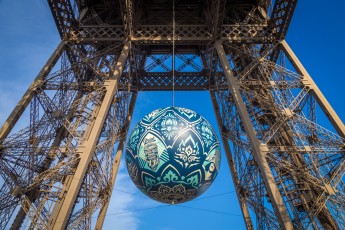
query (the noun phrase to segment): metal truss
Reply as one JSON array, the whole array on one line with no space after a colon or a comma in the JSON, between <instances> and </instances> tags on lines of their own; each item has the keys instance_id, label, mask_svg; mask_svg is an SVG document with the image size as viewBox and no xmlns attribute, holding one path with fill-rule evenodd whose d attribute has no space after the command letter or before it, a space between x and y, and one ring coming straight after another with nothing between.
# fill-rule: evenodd
<instances>
[{"instance_id":1,"label":"metal truss","mask_svg":"<svg viewBox=\"0 0 345 230\"><path fill-rule=\"evenodd\" d=\"M213 66L215 73L220 68L224 70L228 84L228 89L219 89L211 90L211 95L221 131L232 175L235 182L237 192L248 229L343 229L345 225L343 200L344 192L344 166L345 162L344 137L345 129L343 124L284 40L278 46L272 45L268 53L272 53L281 50L280 57L288 59L294 67L294 71L289 70L281 63L275 63L269 60L267 52L263 51L261 47L247 46L237 46L227 43L216 42L215 47L219 59L217 64ZM332 114L329 119L337 133L331 132L316 122L316 103L321 107L325 114Z\"/></svg>"},{"instance_id":2,"label":"metal truss","mask_svg":"<svg viewBox=\"0 0 345 230\"><path fill-rule=\"evenodd\" d=\"M172 3L168 1L118 0L99 1L96 5L93 1L71 0L48 0L55 21L62 41L49 59L0 130L0 229L92 229L101 229L105 218L133 111L138 91L172 90L172 19L171 15ZM175 90L209 90L211 96L229 166L247 229L345 229L344 149L345 127L284 39L296 5L297 0L263 1L188 0L176 2L176 43ZM319 107L329 119L329 124L324 124L315 117Z\"/></svg>"},{"instance_id":3,"label":"metal truss","mask_svg":"<svg viewBox=\"0 0 345 230\"><path fill-rule=\"evenodd\" d=\"M130 61L126 61L130 51L128 43L124 45L118 44L97 51L91 47L78 47L62 42L38 76L1 130L1 175L4 180L1 190L4 194L1 198L1 229L5 229L11 218L15 218L11 227L12 229L25 228L29 226L21 226L26 217L30 219L30 227L36 229L60 229L67 225L73 228L90 229L90 215L96 211L101 209L109 198L111 191L112 170L114 162L113 148L116 142L125 138L128 124L130 101L134 99L137 92L127 91L118 92L117 87L122 71L132 68ZM30 113L28 126L18 131L13 130L13 125L21 114ZM68 54L78 55L78 62L71 63L68 59ZM61 67L57 72L49 73L53 66L58 60ZM14 213L18 206L20 211Z\"/></svg>"},{"instance_id":4,"label":"metal truss","mask_svg":"<svg viewBox=\"0 0 345 230\"><path fill-rule=\"evenodd\" d=\"M220 39L224 40L228 40L236 42L247 42L264 43L273 42L276 33L270 29L267 25L225 25L221 26ZM82 43L91 43L95 41L123 41L126 37L124 26L81 26L69 34L68 40L73 42ZM130 39L136 43L141 43L166 44L171 42L172 38L172 27L168 25L144 25L136 27ZM185 25L181 26L176 26L176 42L179 44L194 43L206 44L217 38L212 33L212 27L203 25Z\"/></svg>"},{"instance_id":5,"label":"metal truss","mask_svg":"<svg viewBox=\"0 0 345 230\"><path fill-rule=\"evenodd\" d=\"M82 1L74 1L74 7L70 0L57 1L48 0L61 37L71 42L82 43L121 41L127 38L136 43L149 44L147 43L160 44L166 44L171 42L172 36L171 17L168 16L171 11L171 3L161 4L159 12L151 10L149 2L125 0L119 1L110 1L102 7L92 5L88 6ZM235 42L264 43L272 42L279 36L283 36L286 32L285 28L287 28L293 12L293 7L286 9L285 3L290 1L282 1L276 4L273 13L276 18L272 19L273 25L269 25L267 19L271 13L268 9L269 4L260 4L256 5L251 3L238 4L231 4L228 6L225 0L211 1L204 1L204 13L205 17L199 18L200 11L188 11L183 8L184 4L189 9L198 8L199 3L193 2L180 3L181 7L177 9L179 14L176 29L176 35L175 40L180 44L186 44L195 43L206 44L217 39L227 40ZM106 9L107 4L120 8L120 12L109 12ZM112 16L111 20L103 15L106 13ZM133 4L134 2L140 7L134 8ZM152 14L152 16L142 16L140 15ZM230 19L224 24L225 18ZM158 3L152 2L153 5Z\"/></svg>"}]
</instances>

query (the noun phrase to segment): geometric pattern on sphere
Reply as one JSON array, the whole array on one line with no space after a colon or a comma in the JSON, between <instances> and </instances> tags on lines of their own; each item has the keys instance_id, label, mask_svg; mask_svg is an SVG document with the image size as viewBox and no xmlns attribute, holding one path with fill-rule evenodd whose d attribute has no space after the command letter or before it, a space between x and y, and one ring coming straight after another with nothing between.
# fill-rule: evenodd
<instances>
[{"instance_id":1,"label":"geometric pattern on sphere","mask_svg":"<svg viewBox=\"0 0 345 230\"><path fill-rule=\"evenodd\" d=\"M185 202L194 199L205 191L212 183L217 175L220 165L220 147L218 139L215 132L207 120L195 112L188 109L177 107L169 107L156 110L145 116L135 127L128 141L126 151L126 163L129 174L133 182L144 194L157 201L165 203L174 204Z\"/></svg>"}]
</instances>

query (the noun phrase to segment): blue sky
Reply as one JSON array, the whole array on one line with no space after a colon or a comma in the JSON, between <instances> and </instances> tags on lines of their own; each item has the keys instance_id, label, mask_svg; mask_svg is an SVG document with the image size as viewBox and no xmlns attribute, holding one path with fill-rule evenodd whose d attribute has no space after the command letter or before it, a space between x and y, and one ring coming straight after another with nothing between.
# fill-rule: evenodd
<instances>
[{"instance_id":1,"label":"blue sky","mask_svg":"<svg viewBox=\"0 0 345 230\"><path fill-rule=\"evenodd\" d=\"M162 204L141 196L142 194L134 187L127 174L124 162L122 162L112 199L104 225L104 229L113 229L113 228L130 230L139 229L161 230L180 229L244 229L244 225L239 206L234 190L225 157L224 152L222 154L223 159L220 172L213 185L199 198L205 198L186 203L184 207L173 206L154 208ZM46 1L42 0L33 0L29 1L19 0L0 0L0 124L2 124L10 113L31 82L35 77L58 44L60 39ZM299 2L288 33L287 40L297 55L323 92L340 117L344 120L345 116L345 108L344 104L345 92L344 88L345 80L343 71L345 63L345 44L343 40L345 33L345 18L342 13L345 6L345 1L336 0L328 4L320 0L305 0ZM214 116L208 92L175 92L175 105L195 110L203 116L218 130ZM146 92L139 94L131 128L145 115L154 109L171 105L171 92Z\"/></svg>"}]
</instances>

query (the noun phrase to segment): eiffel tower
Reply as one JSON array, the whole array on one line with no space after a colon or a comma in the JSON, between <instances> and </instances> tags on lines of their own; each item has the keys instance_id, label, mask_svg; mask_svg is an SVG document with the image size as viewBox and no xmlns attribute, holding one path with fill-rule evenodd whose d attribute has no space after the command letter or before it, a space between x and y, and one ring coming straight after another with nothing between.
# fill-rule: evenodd
<instances>
[{"instance_id":1,"label":"eiffel tower","mask_svg":"<svg viewBox=\"0 0 345 230\"><path fill-rule=\"evenodd\" d=\"M61 42L20 100L0 130L0 229L21 229L25 219L29 219L31 229L101 229L106 215L136 100L139 91L177 90L209 91L212 101L229 167L247 229L345 229L345 144L345 126L288 44L285 39L296 5L296 0L213 0L47 0L61 38ZM174 71L165 63L172 59L173 53L179 61ZM327 124L322 124L316 117L317 113L327 117ZM19 122L26 124L24 128L17 128Z\"/></svg>"}]
</instances>

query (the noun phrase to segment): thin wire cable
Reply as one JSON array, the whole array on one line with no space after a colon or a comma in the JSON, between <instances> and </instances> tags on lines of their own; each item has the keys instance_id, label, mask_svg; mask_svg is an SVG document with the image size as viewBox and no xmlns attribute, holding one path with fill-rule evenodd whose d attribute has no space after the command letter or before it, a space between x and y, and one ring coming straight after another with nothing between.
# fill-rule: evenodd
<instances>
[{"instance_id":1,"label":"thin wire cable","mask_svg":"<svg viewBox=\"0 0 345 230\"><path fill-rule=\"evenodd\" d=\"M194 201L203 200L203 199L207 199L211 198L225 195L230 194L236 192L234 191L228 191L230 192L225 192L217 194L201 197L195 199ZM113 190L123 193L133 196L135 196L149 199L149 197L143 195L131 193L126 191L114 188Z\"/></svg>"},{"instance_id":2,"label":"thin wire cable","mask_svg":"<svg viewBox=\"0 0 345 230\"><path fill-rule=\"evenodd\" d=\"M228 213L219 211L206 209L193 207L188 206L184 205L177 204L176 206L185 208L197 210L201 211L210 212L218 214L228 215L233 216L237 216L241 217L242 215L232 213Z\"/></svg>"},{"instance_id":3,"label":"thin wire cable","mask_svg":"<svg viewBox=\"0 0 345 230\"><path fill-rule=\"evenodd\" d=\"M172 206L173 207L179 207L183 208L192 209L200 211L210 212L218 214L228 215L233 216L237 216L241 217L241 215L232 213L228 213L214 210L205 209L188 206L184 205L176 204L175 205L169 204L165 204L167 205L161 205L150 207L132 210L125 211L121 212L105 214L104 216L110 216L121 215L130 213L134 213L144 211L161 208ZM195 199L198 200L206 199L218 196L225 195L230 193L234 193L236 191L229 191L231 192L227 192L209 196ZM119 192L125 193L132 196L136 196L144 198L148 198L147 196L131 193L123 190L115 189L115 188L113 189ZM23 227L29 227L27 220ZM98 218L98 216L94 216L91 218Z\"/></svg>"},{"instance_id":4,"label":"thin wire cable","mask_svg":"<svg viewBox=\"0 0 345 230\"><path fill-rule=\"evenodd\" d=\"M173 36L172 40L173 42L172 59L172 105L174 108L174 99L175 83L175 0L173 0Z\"/></svg>"},{"instance_id":5,"label":"thin wire cable","mask_svg":"<svg viewBox=\"0 0 345 230\"><path fill-rule=\"evenodd\" d=\"M126 191L113 188L113 190L123 193L128 194L134 196L145 198L149 198L148 197L143 195L132 193Z\"/></svg>"},{"instance_id":6,"label":"thin wire cable","mask_svg":"<svg viewBox=\"0 0 345 230\"><path fill-rule=\"evenodd\" d=\"M115 213L107 214L104 216L109 216L120 215L125 214L138 212L150 210L154 209L167 207L171 206L174 207L178 207L190 209L207 212L211 212L213 213L225 215L242 217L242 215L232 213L228 213L219 211L206 209L193 207L184 205L176 204L178 205L167 204L166 205L162 205L151 207L139 209L128 211L121 212Z\"/></svg>"},{"instance_id":7,"label":"thin wire cable","mask_svg":"<svg viewBox=\"0 0 345 230\"><path fill-rule=\"evenodd\" d=\"M125 214L138 212L145 211L153 209L162 208L170 206L173 206L170 204L166 204L168 205L162 205L151 207L139 209L137 209L129 211L120 212L116 213L107 214L104 216L109 216L120 215ZM93 218L95 218L94 216Z\"/></svg>"},{"instance_id":8,"label":"thin wire cable","mask_svg":"<svg viewBox=\"0 0 345 230\"><path fill-rule=\"evenodd\" d=\"M169 204L165 205L162 205L151 207L134 210L111 214L106 214L106 216L109 215L117 215L135 212L139 211L143 211L153 209L171 206L174 207L178 207L192 209L200 211L210 212L224 215L237 216L241 217L242 215L237 214L233 213L229 213L213 210L206 209L194 207L179 204L171 205L173 204ZM226 192L208 196L195 199L195 201L200 200L212 198L224 195L230 194L236 192L234 191L229 191L231 192ZM146 198L150 199L146 196L136 194L114 188L114 190L131 195L145 198Z\"/></svg>"},{"instance_id":9,"label":"thin wire cable","mask_svg":"<svg viewBox=\"0 0 345 230\"><path fill-rule=\"evenodd\" d=\"M196 199L194 200L196 201L205 199L214 198L212 197L217 197L233 193L236 191L229 191L231 192L227 192L213 195L208 196L200 197Z\"/></svg>"}]
</instances>

